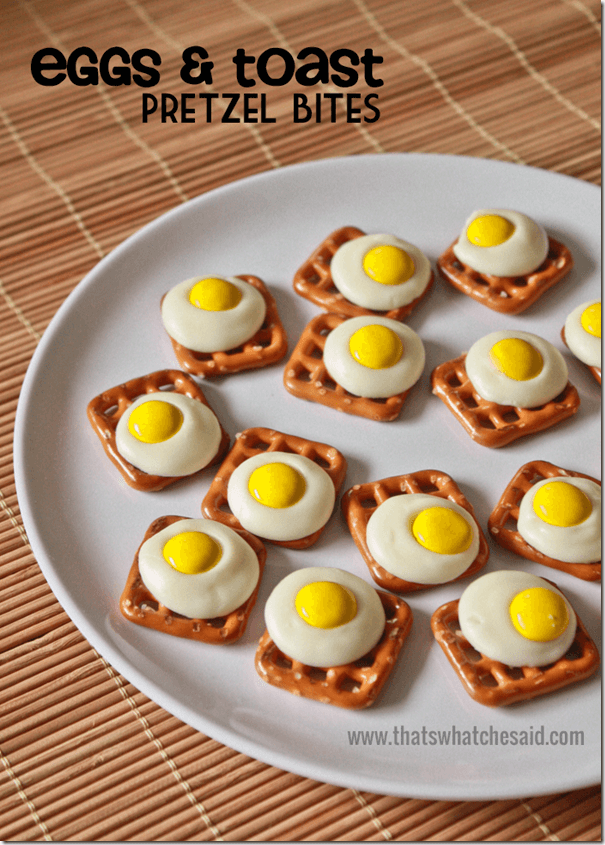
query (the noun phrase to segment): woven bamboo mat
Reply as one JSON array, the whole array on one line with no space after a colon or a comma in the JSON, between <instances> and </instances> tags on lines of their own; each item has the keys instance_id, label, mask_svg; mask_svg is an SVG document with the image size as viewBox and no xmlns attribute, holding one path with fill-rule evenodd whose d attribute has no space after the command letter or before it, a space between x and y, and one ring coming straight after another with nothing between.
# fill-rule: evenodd
<instances>
[{"instance_id":1,"label":"woven bamboo mat","mask_svg":"<svg viewBox=\"0 0 605 845\"><path fill-rule=\"evenodd\" d=\"M12 465L12 435L19 392L29 360L43 332L65 297L98 260L141 226L181 202L236 179L300 161L352 154L400 151L460 154L524 163L600 183L600 5L594 0L297 0L105 0L4 0L1 7L0 120L0 605L0 836L5 840L468 840L597 841L600 837L600 794L597 786L570 793L505 801L451 802L397 798L335 787L290 774L249 758L191 729L145 697L92 649L61 608L37 566L21 521ZM160 90L180 92L181 50L197 42L208 46L216 69L207 93L234 90L231 58L242 44L255 55L275 45L292 53L316 43L328 52L344 46L361 53L368 46L385 59L376 72L385 82L380 92L381 118L375 122L346 123L340 105L335 119L301 125L285 118L293 89L258 85L256 92L270 91L273 123L209 123L201 134L200 125L141 120L141 87L38 85L29 73L34 52L50 46L66 54L85 44L99 53L118 44L131 53L144 45L162 55ZM357 88L364 96L374 89L362 82Z\"/></svg>"}]
</instances>

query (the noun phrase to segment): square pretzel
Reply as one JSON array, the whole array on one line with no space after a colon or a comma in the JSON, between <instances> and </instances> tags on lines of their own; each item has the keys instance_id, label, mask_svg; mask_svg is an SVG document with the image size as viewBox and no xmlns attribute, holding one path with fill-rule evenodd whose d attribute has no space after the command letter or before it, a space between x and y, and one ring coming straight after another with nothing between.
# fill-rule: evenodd
<instances>
[{"instance_id":1,"label":"square pretzel","mask_svg":"<svg viewBox=\"0 0 605 845\"><path fill-rule=\"evenodd\" d=\"M116 440L116 429L119 421L132 403L140 396L147 394L162 393L166 389L172 390L200 402L212 410L200 387L189 375L178 370L161 370L129 381L109 389L100 394L90 401L87 407L87 416L108 457L117 468L128 485L138 490L150 492L155 492L179 480L184 476L160 476L147 473L134 466L122 456L118 450ZM219 421L221 439L217 453L209 465L214 465L220 461L229 447L230 438Z\"/></svg>"},{"instance_id":2,"label":"square pretzel","mask_svg":"<svg viewBox=\"0 0 605 845\"><path fill-rule=\"evenodd\" d=\"M445 473L434 470L424 470L403 475L395 476L368 483L358 484L346 491L341 502L342 510L352 536L375 582L380 586L393 592L404 593L430 588L438 585L417 583L405 580L389 572L374 559L367 544L367 525L370 518L380 504L391 497L413 493L423 493L454 502L465 509L476 522L479 538L479 548L476 558L463 573L452 580L458 580L474 575L484 567L489 557L489 549L487 541L475 517L474 510L454 480Z\"/></svg>"},{"instance_id":3,"label":"square pretzel","mask_svg":"<svg viewBox=\"0 0 605 845\"><path fill-rule=\"evenodd\" d=\"M601 367L592 366L590 365L584 364L595 380L596 380L600 386L602 382ZM565 326L563 326L560 333L563 343L568 346L566 339Z\"/></svg>"},{"instance_id":4,"label":"square pretzel","mask_svg":"<svg viewBox=\"0 0 605 845\"><path fill-rule=\"evenodd\" d=\"M424 291L408 304L386 311L371 310L357 305L346 299L334 285L330 268L331 261L338 248L348 241L364 235L365 232L353 226L345 226L331 233L314 251L295 274L293 281L294 290L300 295L330 313L336 313L346 317L379 314L397 320L404 320L429 291L434 281L433 272Z\"/></svg>"},{"instance_id":5,"label":"square pretzel","mask_svg":"<svg viewBox=\"0 0 605 845\"><path fill-rule=\"evenodd\" d=\"M579 618L574 640L565 655L555 662L543 667L511 667L487 657L474 649L459 630L458 608L459 600L454 600L443 605L435 611L431 618L431 626L433 634L469 695L476 701L489 707L507 705L544 695L587 678L596 671L601 662L596 646Z\"/></svg>"},{"instance_id":6,"label":"square pretzel","mask_svg":"<svg viewBox=\"0 0 605 845\"><path fill-rule=\"evenodd\" d=\"M385 628L381 639L368 653L358 660L341 666L320 668L308 666L285 655L274 643L266 630L260 640L255 657L255 667L261 678L268 683L293 694L349 709L363 709L373 704L391 673L403 644L411 629L412 623L412 611L405 601L388 593L377 591L385 610L386 618Z\"/></svg>"},{"instance_id":7,"label":"square pretzel","mask_svg":"<svg viewBox=\"0 0 605 845\"><path fill-rule=\"evenodd\" d=\"M190 374L205 378L216 377L252 369L257 369L275 363L283 358L287 351L287 336L278 312L275 300L262 280L254 275L238 275L237 278L249 284L260 292L266 304L266 314L262 325L252 337L233 349L209 353L199 352L188 348L169 336L177 359L181 367Z\"/></svg>"},{"instance_id":8,"label":"square pretzel","mask_svg":"<svg viewBox=\"0 0 605 845\"><path fill-rule=\"evenodd\" d=\"M302 333L300 338L293 351L284 371L284 387L293 395L299 398L319 403L343 412L379 421L390 421L396 419L411 388L384 399L365 398L352 394L332 379L323 361L323 352L327 335L348 318L335 314L320 314L311 320Z\"/></svg>"},{"instance_id":9,"label":"square pretzel","mask_svg":"<svg viewBox=\"0 0 605 845\"><path fill-rule=\"evenodd\" d=\"M523 276L503 277L480 273L459 260L454 253L453 248L457 241L453 242L437 260L437 266L442 277L461 292L493 310L503 313L514 315L521 313L534 303L545 292L564 277L573 268L573 258L568 247L550 237L547 256L542 264L530 273Z\"/></svg>"},{"instance_id":10,"label":"square pretzel","mask_svg":"<svg viewBox=\"0 0 605 845\"><path fill-rule=\"evenodd\" d=\"M174 636L212 644L223 644L232 642L242 637L257 598L266 559L266 549L260 540L247 532L239 531L240 536L253 548L259 563L259 577L257 585L248 599L239 607L224 616L210 619L191 618L172 611L156 599L148 590L141 579L138 562L140 549L144 542L168 526L185 518L171 515L158 518L148 528L141 544L138 548L120 599L120 609L125 618L136 624Z\"/></svg>"},{"instance_id":11,"label":"square pretzel","mask_svg":"<svg viewBox=\"0 0 605 845\"><path fill-rule=\"evenodd\" d=\"M440 398L473 439L482 445L493 448L501 447L521 437L536 433L559 423L575 414L580 406L580 398L577 390L569 381L559 396L536 408L523 408L499 404L484 399L476 391L467 374L465 366L466 355L463 354L436 367L431 374L432 392Z\"/></svg>"},{"instance_id":12,"label":"square pretzel","mask_svg":"<svg viewBox=\"0 0 605 845\"><path fill-rule=\"evenodd\" d=\"M600 485L600 481L585 474L564 469L545 461L531 461L522 466L510 481L488 520L488 529L492 537L504 548L531 561L562 571L588 581L596 581L601 579L601 561L590 563L572 563L558 560L540 552L528 543L518 531L517 524L521 500L534 484L548 478L573 477L586 478Z\"/></svg>"},{"instance_id":13,"label":"square pretzel","mask_svg":"<svg viewBox=\"0 0 605 845\"><path fill-rule=\"evenodd\" d=\"M274 451L291 452L308 458L318 464L329 476L338 495L346 474L347 463L342 453L332 446L265 428L259 427L248 429L237 435L233 446L223 461L202 502L202 511L207 517L223 523L233 528L243 528L229 508L227 496L228 483L232 473L243 462L256 454ZM266 540L276 545L294 549L306 549L317 541L328 523L308 536L294 540Z\"/></svg>"}]
</instances>

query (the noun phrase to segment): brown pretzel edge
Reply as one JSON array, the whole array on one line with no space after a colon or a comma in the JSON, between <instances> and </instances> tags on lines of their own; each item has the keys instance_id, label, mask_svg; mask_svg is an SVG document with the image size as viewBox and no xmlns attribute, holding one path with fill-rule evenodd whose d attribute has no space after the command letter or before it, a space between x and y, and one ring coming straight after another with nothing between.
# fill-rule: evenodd
<instances>
[{"instance_id":1,"label":"brown pretzel edge","mask_svg":"<svg viewBox=\"0 0 605 845\"><path fill-rule=\"evenodd\" d=\"M529 409L495 403L484 399L477 393L468 377L465 367L466 353L436 367L431 375L432 392L441 399L475 442L491 448L501 447L517 439L546 429L574 415L580 406L580 399L577 389L569 382L559 395L543 405Z\"/></svg>"},{"instance_id":2,"label":"brown pretzel edge","mask_svg":"<svg viewBox=\"0 0 605 845\"><path fill-rule=\"evenodd\" d=\"M332 232L317 248L295 274L293 282L294 289L299 295L331 313L336 313L346 317L379 314L400 321L406 318L429 291L434 281L434 275L432 271L427 285L423 292L408 304L388 311L379 311L365 308L348 301L334 285L330 269L330 263L337 249L347 241L365 235L365 232L353 226L346 226Z\"/></svg>"},{"instance_id":3,"label":"brown pretzel edge","mask_svg":"<svg viewBox=\"0 0 605 845\"><path fill-rule=\"evenodd\" d=\"M476 557L469 567L451 582L475 575L484 567L489 558L489 547L484 534L476 519L474 510L453 479L445 473L434 470L425 470L383 479L379 481L355 485L344 493L341 506L351 534L374 580L379 586L397 593L404 593L433 588L440 584L422 584L405 580L389 572L376 561L371 554L367 542L367 525L371 516L382 502L393 496L411 493L425 493L440 498L448 499L464 508L472 517L476 524L479 537L479 549Z\"/></svg>"},{"instance_id":4,"label":"brown pretzel edge","mask_svg":"<svg viewBox=\"0 0 605 845\"><path fill-rule=\"evenodd\" d=\"M120 472L127 484L135 489L147 492L156 492L186 476L160 476L147 473L134 466L121 455L117 448L115 432L120 419L135 399L144 394L163 393L163 387L172 387L174 391L199 401L211 410L212 409L201 389L191 377L178 370L161 370L129 381L105 391L90 401L87 407L87 416L108 457ZM217 453L207 466L215 465L222 459L229 447L230 437L219 421L221 437Z\"/></svg>"},{"instance_id":5,"label":"brown pretzel edge","mask_svg":"<svg viewBox=\"0 0 605 845\"><path fill-rule=\"evenodd\" d=\"M284 386L289 393L299 398L321 404L342 412L384 422L396 419L411 389L383 399L366 398L354 395L333 380L329 374L323 360L323 352L327 335L348 318L335 314L320 314L308 323L294 349L284 371Z\"/></svg>"},{"instance_id":6,"label":"brown pretzel edge","mask_svg":"<svg viewBox=\"0 0 605 845\"><path fill-rule=\"evenodd\" d=\"M600 481L588 475L561 468L547 461L531 461L522 466L509 483L496 506L488 519L488 529L490 534L499 545L508 550L531 561L562 571L586 581L597 581L601 579L601 561L590 563L573 563L557 560L540 552L529 544L520 534L517 527L520 503L523 497L534 484L547 478L572 477L586 478L600 485Z\"/></svg>"},{"instance_id":7,"label":"brown pretzel edge","mask_svg":"<svg viewBox=\"0 0 605 845\"><path fill-rule=\"evenodd\" d=\"M486 657L473 648L459 630L458 610L459 600L454 600L443 605L435 611L431 618L431 627L435 638L462 682L467 693L478 703L488 706L502 706L534 698L588 678L596 671L600 663L600 657L596 646L578 617L574 641L564 656L554 663L541 667L512 667Z\"/></svg>"},{"instance_id":8,"label":"brown pretzel edge","mask_svg":"<svg viewBox=\"0 0 605 845\"><path fill-rule=\"evenodd\" d=\"M437 267L442 277L458 290L493 310L513 315L523 312L551 287L562 279L573 268L573 258L568 248L557 240L549 238L548 254L543 263L535 270L523 276L511 277L502 277L479 273L459 260L455 255L453 249L457 241L453 242L437 260Z\"/></svg>"},{"instance_id":9,"label":"brown pretzel edge","mask_svg":"<svg viewBox=\"0 0 605 845\"><path fill-rule=\"evenodd\" d=\"M601 368L599 367L588 365L583 362L579 362L585 366L598 383L600 386L602 382L601 377ZM564 344L569 348L566 340L565 327L564 325L561 330L561 338Z\"/></svg>"},{"instance_id":10,"label":"brown pretzel edge","mask_svg":"<svg viewBox=\"0 0 605 845\"><path fill-rule=\"evenodd\" d=\"M266 549L259 539L245 531L238 531L239 535L251 546L257 556L260 569L258 583L249 598L239 607L225 616L208 619L190 618L172 611L156 599L143 584L138 565L140 546L136 554L120 599L120 609L125 618L136 624L174 636L212 644L223 644L232 642L242 637L257 598L266 559ZM158 518L147 529L143 542L173 523L185 518L171 515Z\"/></svg>"},{"instance_id":11,"label":"brown pretzel edge","mask_svg":"<svg viewBox=\"0 0 605 845\"><path fill-rule=\"evenodd\" d=\"M275 363L283 358L287 351L287 336L279 315L275 300L262 280L252 275L238 275L236 278L248 283L260 292L266 304L266 316L259 330L248 340L231 350L209 353L198 352L186 347L170 337L174 352L181 367L189 373L203 378L216 377L251 369L256 369Z\"/></svg>"},{"instance_id":12,"label":"brown pretzel edge","mask_svg":"<svg viewBox=\"0 0 605 845\"><path fill-rule=\"evenodd\" d=\"M377 591L385 610L386 622L382 637L373 649L357 661L341 666L321 668L312 667L288 657L275 645L266 630L261 638L255 657L255 667L261 678L269 684L296 695L349 709L362 709L373 704L388 678L412 625L412 611L405 601L385 592Z\"/></svg>"},{"instance_id":13,"label":"brown pretzel edge","mask_svg":"<svg viewBox=\"0 0 605 845\"><path fill-rule=\"evenodd\" d=\"M208 517L223 523L233 528L243 528L229 509L227 497L227 490L229 479L234 470L246 459L262 452L285 451L304 456L312 460L325 470L334 485L337 497L346 474L347 464L345 457L335 447L266 428L249 428L237 435L234 445L223 461L202 502L202 512ZM327 523L311 534L297 540L266 540L272 544L293 549L305 549L314 544L326 527Z\"/></svg>"}]
</instances>

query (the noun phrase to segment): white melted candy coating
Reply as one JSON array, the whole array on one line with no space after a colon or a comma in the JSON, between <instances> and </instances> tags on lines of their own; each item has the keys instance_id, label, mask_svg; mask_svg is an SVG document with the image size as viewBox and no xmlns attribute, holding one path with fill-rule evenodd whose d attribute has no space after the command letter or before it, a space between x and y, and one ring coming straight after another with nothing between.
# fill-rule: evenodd
<instances>
[{"instance_id":1,"label":"white melted candy coating","mask_svg":"<svg viewBox=\"0 0 605 845\"><path fill-rule=\"evenodd\" d=\"M483 209L476 211L467 219L459 238L453 248L454 253L460 261L480 273L502 277L526 276L542 264L548 253L548 236L541 225L526 215L519 212L505 209ZM502 243L492 246L480 246L470 241L467 234L468 227L477 218L486 215L493 215L502 217L510 221L515 227L512 235Z\"/></svg>"},{"instance_id":2,"label":"white melted candy coating","mask_svg":"<svg viewBox=\"0 0 605 845\"><path fill-rule=\"evenodd\" d=\"M556 661L566 653L574 639L576 627L575 613L563 595L546 581L528 572L511 570L500 570L483 575L470 583L460 598L458 612L461 632L475 649L489 658L513 667L530 666L543 666ZM512 601L519 592L536 587L546 588L562 596L567 607L569 622L565 631L556 638L547 642L531 641L518 632L512 622L509 608Z\"/></svg>"},{"instance_id":3,"label":"white melted candy coating","mask_svg":"<svg viewBox=\"0 0 605 845\"><path fill-rule=\"evenodd\" d=\"M322 567L311 567L294 571L280 581L268 598L265 608L265 621L270 637L284 654L309 666L324 667L344 665L360 658L374 647L382 635L385 625L385 612L376 590L356 575L336 568ZM334 628L327 629L315 627L307 623L299 614L295 605L296 595L305 585L319 581L331 581L339 584L350 590L355 597L357 608L356 615L352 620Z\"/></svg>"},{"instance_id":4,"label":"white melted candy coating","mask_svg":"<svg viewBox=\"0 0 605 845\"><path fill-rule=\"evenodd\" d=\"M565 340L571 352L581 361L588 366L601 368L602 351L601 346L601 337L593 335L586 331L582 325L581 320L582 315L586 308L601 301L599 300L592 300L577 306L568 316L565 323Z\"/></svg>"}]
</instances>

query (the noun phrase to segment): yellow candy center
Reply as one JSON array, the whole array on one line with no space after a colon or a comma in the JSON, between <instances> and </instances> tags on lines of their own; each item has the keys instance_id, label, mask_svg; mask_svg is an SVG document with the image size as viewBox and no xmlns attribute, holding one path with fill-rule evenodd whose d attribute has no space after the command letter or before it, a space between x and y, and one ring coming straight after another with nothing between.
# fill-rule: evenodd
<instances>
[{"instance_id":1,"label":"yellow candy center","mask_svg":"<svg viewBox=\"0 0 605 845\"><path fill-rule=\"evenodd\" d=\"M467 229L467 236L469 241L474 244L481 247L491 247L499 245L509 239L512 235L515 229L515 225L507 219L498 215L492 215L488 214L477 217L470 223Z\"/></svg>"},{"instance_id":2,"label":"yellow candy center","mask_svg":"<svg viewBox=\"0 0 605 845\"><path fill-rule=\"evenodd\" d=\"M412 523L412 533L419 544L430 551L440 554L457 554L467 550L472 542L473 536L471 526L461 514L449 508L437 506L423 509L414 519Z\"/></svg>"},{"instance_id":3,"label":"yellow candy center","mask_svg":"<svg viewBox=\"0 0 605 845\"><path fill-rule=\"evenodd\" d=\"M528 342L520 338L505 338L492 346L490 350L490 358L497 369L509 378L518 381L525 381L536 377L543 369L543 358L539 351Z\"/></svg>"},{"instance_id":4,"label":"yellow candy center","mask_svg":"<svg viewBox=\"0 0 605 845\"><path fill-rule=\"evenodd\" d=\"M592 511L592 504L590 498L579 488L565 481L551 481L539 488L534 496L533 505L534 512L543 521L551 525L561 527L568 527L580 524L588 518Z\"/></svg>"},{"instance_id":5,"label":"yellow candy center","mask_svg":"<svg viewBox=\"0 0 605 845\"><path fill-rule=\"evenodd\" d=\"M405 250L393 245L381 245L370 249L363 258L363 268L365 272L372 280L385 285L397 285L408 281L415 272L415 268L413 260Z\"/></svg>"},{"instance_id":6,"label":"yellow candy center","mask_svg":"<svg viewBox=\"0 0 605 845\"><path fill-rule=\"evenodd\" d=\"M509 609L512 622L517 631L527 639L539 642L547 642L557 638L565 631L569 623L569 614L565 603L561 596L544 587L533 587L519 593L513 598Z\"/></svg>"},{"instance_id":7,"label":"yellow candy center","mask_svg":"<svg viewBox=\"0 0 605 845\"><path fill-rule=\"evenodd\" d=\"M208 311L225 311L230 310L237 306L242 297L241 291L232 283L224 279L211 277L198 280L191 290L189 296L190 303L200 309Z\"/></svg>"},{"instance_id":8,"label":"yellow candy center","mask_svg":"<svg viewBox=\"0 0 605 845\"><path fill-rule=\"evenodd\" d=\"M587 307L583 312L581 316L581 324L585 331L591 335L596 337L601 338L601 302L597 302Z\"/></svg>"},{"instance_id":9,"label":"yellow candy center","mask_svg":"<svg viewBox=\"0 0 605 845\"><path fill-rule=\"evenodd\" d=\"M163 547L163 557L177 571L187 574L198 574L212 569L220 561L222 554L222 549L219 543L213 538L202 532L194 531L186 531L171 537Z\"/></svg>"},{"instance_id":10,"label":"yellow candy center","mask_svg":"<svg viewBox=\"0 0 605 845\"><path fill-rule=\"evenodd\" d=\"M272 508L288 508L297 503L305 493L306 487L305 479L299 471L287 464L279 462L265 464L256 468L251 474L248 483L249 492L259 503Z\"/></svg>"},{"instance_id":11,"label":"yellow candy center","mask_svg":"<svg viewBox=\"0 0 605 845\"><path fill-rule=\"evenodd\" d=\"M367 325L354 332L349 341L349 347L352 357L359 363L366 367L373 369L382 369L394 366L400 359L403 353L403 343L399 335L389 328L382 325Z\"/></svg>"},{"instance_id":12,"label":"yellow candy center","mask_svg":"<svg viewBox=\"0 0 605 845\"><path fill-rule=\"evenodd\" d=\"M301 618L313 627L328 629L338 627L351 621L355 617L357 610L357 604L354 594L347 588L337 583L326 581L318 581L306 585L299 590L295 598L296 609Z\"/></svg>"},{"instance_id":13,"label":"yellow candy center","mask_svg":"<svg viewBox=\"0 0 605 845\"><path fill-rule=\"evenodd\" d=\"M130 415L128 421L128 430L136 439L148 444L161 442L169 439L177 433L183 422L183 415L179 408L172 404L161 400L149 400L137 406Z\"/></svg>"}]
</instances>

